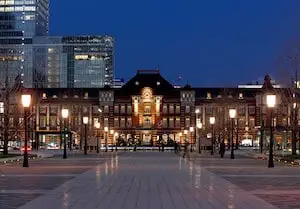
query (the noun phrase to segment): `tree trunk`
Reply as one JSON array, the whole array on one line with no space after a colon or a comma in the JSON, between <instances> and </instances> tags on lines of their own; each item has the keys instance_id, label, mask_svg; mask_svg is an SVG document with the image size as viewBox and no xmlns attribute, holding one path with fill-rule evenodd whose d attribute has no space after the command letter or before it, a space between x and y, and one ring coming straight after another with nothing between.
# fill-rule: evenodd
<instances>
[{"instance_id":1,"label":"tree trunk","mask_svg":"<svg viewBox=\"0 0 300 209\"><path fill-rule=\"evenodd\" d=\"M297 150L296 145L297 141L296 138L296 132L293 128L292 133L292 155L296 155L296 148Z\"/></svg>"}]
</instances>

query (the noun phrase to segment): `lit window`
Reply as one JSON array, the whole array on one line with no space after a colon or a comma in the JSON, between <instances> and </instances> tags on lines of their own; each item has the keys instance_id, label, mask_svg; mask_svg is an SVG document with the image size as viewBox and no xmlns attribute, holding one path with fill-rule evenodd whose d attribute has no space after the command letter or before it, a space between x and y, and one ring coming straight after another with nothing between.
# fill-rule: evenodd
<instances>
[{"instance_id":1,"label":"lit window","mask_svg":"<svg viewBox=\"0 0 300 209\"><path fill-rule=\"evenodd\" d=\"M243 93L239 93L239 99L243 99Z\"/></svg>"},{"instance_id":2,"label":"lit window","mask_svg":"<svg viewBox=\"0 0 300 209\"><path fill-rule=\"evenodd\" d=\"M207 99L213 99L211 97L211 93L208 92L207 95Z\"/></svg>"},{"instance_id":3,"label":"lit window","mask_svg":"<svg viewBox=\"0 0 300 209\"><path fill-rule=\"evenodd\" d=\"M42 95L42 99L47 99L47 97L46 93L43 93Z\"/></svg>"}]
</instances>

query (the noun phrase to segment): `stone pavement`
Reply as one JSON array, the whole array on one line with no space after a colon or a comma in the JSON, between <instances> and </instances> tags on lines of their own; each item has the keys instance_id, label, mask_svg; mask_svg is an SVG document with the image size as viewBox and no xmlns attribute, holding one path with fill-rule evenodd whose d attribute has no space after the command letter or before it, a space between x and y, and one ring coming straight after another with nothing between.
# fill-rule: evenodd
<instances>
[{"instance_id":1,"label":"stone pavement","mask_svg":"<svg viewBox=\"0 0 300 209\"><path fill-rule=\"evenodd\" d=\"M99 164L104 162L110 156L100 155L90 155L86 156L83 155L79 156L69 156L69 158L65 160L60 156L48 159L43 159L29 160L29 168L22 168L22 162L3 165L0 165L0 209L14 209L36 198L45 194L66 182L87 171Z\"/></svg>"},{"instance_id":2,"label":"stone pavement","mask_svg":"<svg viewBox=\"0 0 300 209\"><path fill-rule=\"evenodd\" d=\"M124 153L112 157L102 164L100 164L86 172L77 176L69 181L22 206L20 209L34 209L41 208L45 209L50 208L61 209L65 208L74 209L93 209L95 208L112 209L197 209L201 208L206 209L223 209L227 208L234 209L275 209L276 207L255 196L224 179L219 177L196 163L179 157L172 153L150 153L138 152L136 153Z\"/></svg>"},{"instance_id":3,"label":"stone pavement","mask_svg":"<svg viewBox=\"0 0 300 209\"><path fill-rule=\"evenodd\" d=\"M296 166L296 167L287 166L279 162L275 162L275 168L267 168L268 160L258 160L239 155L233 160L230 159L229 153L226 153L224 158L222 160L217 154L213 157L208 155L206 156L195 156L194 154L192 161L203 168L227 180L254 195L282 209L293 209L300 208L300 167Z\"/></svg>"}]
</instances>

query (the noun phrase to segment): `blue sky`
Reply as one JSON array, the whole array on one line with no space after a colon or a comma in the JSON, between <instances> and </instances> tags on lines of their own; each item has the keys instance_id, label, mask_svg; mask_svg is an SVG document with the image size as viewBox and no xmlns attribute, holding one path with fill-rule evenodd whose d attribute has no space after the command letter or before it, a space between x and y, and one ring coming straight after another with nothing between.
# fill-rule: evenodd
<instances>
[{"instance_id":1,"label":"blue sky","mask_svg":"<svg viewBox=\"0 0 300 209\"><path fill-rule=\"evenodd\" d=\"M122 77L127 80L134 75L137 69L155 69L158 65L162 73L171 83L181 74L183 83L188 82L194 86L229 86L253 81L269 73L274 76L278 76L281 67L280 63L293 47L300 46L299 38L300 34L300 0L126 0L85 0L60 0L51 2L50 35L84 35L88 34L101 35L106 33L115 37L115 70L116 77Z\"/></svg>"}]
</instances>

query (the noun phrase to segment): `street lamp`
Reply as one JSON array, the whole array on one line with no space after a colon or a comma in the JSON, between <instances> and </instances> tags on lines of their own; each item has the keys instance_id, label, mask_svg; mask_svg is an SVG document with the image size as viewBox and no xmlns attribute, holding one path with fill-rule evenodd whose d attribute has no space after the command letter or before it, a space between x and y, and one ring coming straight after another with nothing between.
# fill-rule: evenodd
<instances>
[{"instance_id":1,"label":"street lamp","mask_svg":"<svg viewBox=\"0 0 300 209\"><path fill-rule=\"evenodd\" d=\"M96 150L98 154L99 152L99 140L98 131L100 128L100 124L98 121L96 124L95 122L96 134L97 146Z\"/></svg>"},{"instance_id":2,"label":"street lamp","mask_svg":"<svg viewBox=\"0 0 300 209\"><path fill-rule=\"evenodd\" d=\"M31 95L25 94L27 95L22 95L21 99L23 107L24 107L24 121L25 139L24 157L23 160L23 167L29 167L28 156L28 130L27 123L28 117L28 113L31 101Z\"/></svg>"},{"instance_id":3,"label":"street lamp","mask_svg":"<svg viewBox=\"0 0 300 209\"><path fill-rule=\"evenodd\" d=\"M105 147L106 145L105 152L109 151L108 150L108 144L107 140L109 139L107 139L108 135L107 137L108 131L108 127L104 127L105 137Z\"/></svg>"},{"instance_id":4,"label":"street lamp","mask_svg":"<svg viewBox=\"0 0 300 209\"><path fill-rule=\"evenodd\" d=\"M119 135L118 132L115 132L114 136L115 134L115 146L116 144L115 151L117 152L118 151L117 146L118 148L117 140Z\"/></svg>"},{"instance_id":5,"label":"street lamp","mask_svg":"<svg viewBox=\"0 0 300 209\"><path fill-rule=\"evenodd\" d=\"M64 146L63 159L67 159L67 144L66 140L67 142L66 138L67 138L66 136L68 128L67 125L67 119L69 115L69 110L67 109L62 109L61 113L62 115L62 117L64 121L64 132L63 130L64 138Z\"/></svg>"},{"instance_id":6,"label":"street lamp","mask_svg":"<svg viewBox=\"0 0 300 209\"><path fill-rule=\"evenodd\" d=\"M214 155L214 131L215 117L211 117L210 116L209 121L212 127L212 142L211 155Z\"/></svg>"},{"instance_id":7,"label":"street lamp","mask_svg":"<svg viewBox=\"0 0 300 209\"><path fill-rule=\"evenodd\" d=\"M198 136L198 152L201 153L201 143L200 138L202 137ZM202 129L202 124L199 120L199 122L197 122L197 128L198 130Z\"/></svg>"},{"instance_id":8,"label":"street lamp","mask_svg":"<svg viewBox=\"0 0 300 209\"><path fill-rule=\"evenodd\" d=\"M268 166L269 168L273 168L274 167L273 152L273 143L274 145L273 138L273 109L276 105L276 95L274 94L268 94L267 93L266 98L267 105L270 110L270 121L271 119L270 128L270 142L269 159Z\"/></svg>"},{"instance_id":9,"label":"street lamp","mask_svg":"<svg viewBox=\"0 0 300 209\"><path fill-rule=\"evenodd\" d=\"M113 140L114 138L114 130L110 130L110 135L111 133ZM112 142L111 150L113 153L113 144Z\"/></svg>"},{"instance_id":10,"label":"street lamp","mask_svg":"<svg viewBox=\"0 0 300 209\"><path fill-rule=\"evenodd\" d=\"M232 108L233 109L229 109L229 116L231 119L232 123L232 127L231 142L231 157L229 158L233 159L235 158L234 153L234 142L233 138L234 136L234 120L236 117L236 109Z\"/></svg>"},{"instance_id":11,"label":"street lamp","mask_svg":"<svg viewBox=\"0 0 300 209\"><path fill-rule=\"evenodd\" d=\"M83 123L85 127L85 140L84 151L84 155L87 155L87 126L89 118L85 116L84 118L83 116Z\"/></svg>"},{"instance_id":12,"label":"street lamp","mask_svg":"<svg viewBox=\"0 0 300 209\"><path fill-rule=\"evenodd\" d=\"M192 146L192 140L190 140L190 152L192 152L193 151ZM194 127L190 127L189 130L191 134L194 132ZM191 138L192 138L192 137L191 136Z\"/></svg>"}]
</instances>

